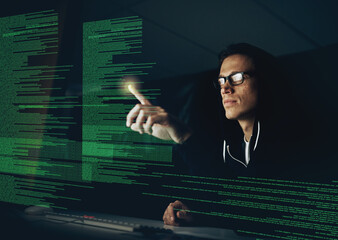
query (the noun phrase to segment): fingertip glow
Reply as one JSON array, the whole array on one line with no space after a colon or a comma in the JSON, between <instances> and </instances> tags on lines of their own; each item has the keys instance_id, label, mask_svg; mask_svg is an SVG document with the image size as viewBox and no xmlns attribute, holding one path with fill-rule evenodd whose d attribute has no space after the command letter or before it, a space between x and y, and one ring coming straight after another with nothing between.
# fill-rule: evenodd
<instances>
[{"instance_id":1,"label":"fingertip glow","mask_svg":"<svg viewBox=\"0 0 338 240\"><path fill-rule=\"evenodd\" d=\"M139 83L140 83L138 79L134 76L126 76L128 77L124 77L121 85L122 89L121 90L126 94L130 93L134 94L137 91Z\"/></svg>"},{"instance_id":2,"label":"fingertip glow","mask_svg":"<svg viewBox=\"0 0 338 240\"><path fill-rule=\"evenodd\" d=\"M128 86L128 90L132 93L133 93L134 89L133 85L129 84Z\"/></svg>"}]
</instances>

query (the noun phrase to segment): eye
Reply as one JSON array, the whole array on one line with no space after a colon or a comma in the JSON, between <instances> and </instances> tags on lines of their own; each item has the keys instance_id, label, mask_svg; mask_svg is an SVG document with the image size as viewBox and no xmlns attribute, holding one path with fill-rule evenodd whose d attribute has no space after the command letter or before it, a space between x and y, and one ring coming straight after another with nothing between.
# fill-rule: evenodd
<instances>
[{"instance_id":1,"label":"eye","mask_svg":"<svg viewBox=\"0 0 338 240\"><path fill-rule=\"evenodd\" d=\"M236 73L230 77L232 81L232 82L237 83L242 81L243 79L243 74L241 73Z\"/></svg>"},{"instance_id":2,"label":"eye","mask_svg":"<svg viewBox=\"0 0 338 240\"><path fill-rule=\"evenodd\" d=\"M225 84L225 80L226 81L224 77L220 77L219 79L218 77L218 83L221 85Z\"/></svg>"}]
</instances>

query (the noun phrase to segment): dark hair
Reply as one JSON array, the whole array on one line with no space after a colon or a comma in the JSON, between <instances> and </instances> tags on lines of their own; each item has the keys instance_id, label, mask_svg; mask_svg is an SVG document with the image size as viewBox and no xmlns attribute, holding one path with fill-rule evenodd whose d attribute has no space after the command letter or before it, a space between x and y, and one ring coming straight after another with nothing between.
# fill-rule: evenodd
<instances>
[{"instance_id":1,"label":"dark hair","mask_svg":"<svg viewBox=\"0 0 338 240\"><path fill-rule=\"evenodd\" d=\"M255 68L255 75L257 76L258 84L258 105L256 115L258 119L268 118L274 114L278 86L281 82L282 75L277 60L274 56L263 50L247 43L240 43L236 44L231 44L224 50L219 54L219 70L225 58L226 58L232 55L239 54L244 55L248 57L253 61Z\"/></svg>"}]
</instances>

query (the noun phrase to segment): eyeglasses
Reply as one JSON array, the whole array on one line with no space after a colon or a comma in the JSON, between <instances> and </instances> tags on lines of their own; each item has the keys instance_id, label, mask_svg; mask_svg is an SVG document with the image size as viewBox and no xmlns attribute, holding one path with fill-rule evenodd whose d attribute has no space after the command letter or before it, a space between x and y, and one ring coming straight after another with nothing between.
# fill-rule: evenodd
<instances>
[{"instance_id":1,"label":"eyeglasses","mask_svg":"<svg viewBox=\"0 0 338 240\"><path fill-rule=\"evenodd\" d=\"M214 84L217 89L221 88L226 82L227 81L229 81L229 84L232 86L234 86L242 84L246 78L244 75L250 75L254 72L237 72L230 75L226 77L220 77L216 80L218 81L214 81Z\"/></svg>"}]
</instances>

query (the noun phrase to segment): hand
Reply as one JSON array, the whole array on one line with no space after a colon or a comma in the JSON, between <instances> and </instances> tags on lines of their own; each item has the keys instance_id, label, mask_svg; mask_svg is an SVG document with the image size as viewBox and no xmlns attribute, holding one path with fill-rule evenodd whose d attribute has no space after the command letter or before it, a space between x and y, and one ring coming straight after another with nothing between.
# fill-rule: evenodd
<instances>
[{"instance_id":1,"label":"hand","mask_svg":"<svg viewBox=\"0 0 338 240\"><path fill-rule=\"evenodd\" d=\"M141 134L145 133L164 140L171 140L177 143L182 143L187 140L191 136L191 132L187 126L178 119L168 113L162 108L158 106L154 106L140 93L133 87L130 84L128 87L131 93L139 100L140 104L136 104L134 108L128 113L126 121L126 126L131 128L133 131L137 131Z\"/></svg>"},{"instance_id":2,"label":"hand","mask_svg":"<svg viewBox=\"0 0 338 240\"><path fill-rule=\"evenodd\" d=\"M189 208L179 200L177 200L174 202L169 204L165 211L163 215L163 218L164 224L169 225L177 226L190 224L194 221L193 217L189 211Z\"/></svg>"}]
</instances>

